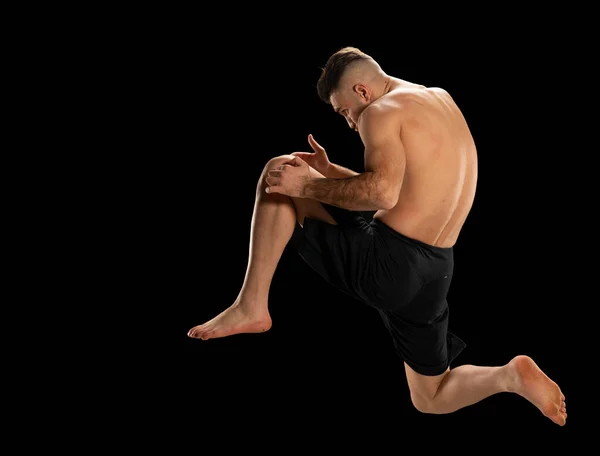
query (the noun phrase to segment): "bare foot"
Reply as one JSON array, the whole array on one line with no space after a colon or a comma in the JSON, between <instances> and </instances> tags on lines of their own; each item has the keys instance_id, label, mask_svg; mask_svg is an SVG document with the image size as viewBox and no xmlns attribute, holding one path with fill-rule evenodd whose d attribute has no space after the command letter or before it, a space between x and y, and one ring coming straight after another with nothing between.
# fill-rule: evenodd
<instances>
[{"instance_id":1,"label":"bare foot","mask_svg":"<svg viewBox=\"0 0 600 456\"><path fill-rule=\"evenodd\" d=\"M560 426L565 426L567 417L566 410L565 398L557 384L545 375L545 374L529 356L519 355L514 358L508 363L508 367L512 370L515 382L514 391L526 399L534 405L547 417Z\"/></svg>"},{"instance_id":2,"label":"bare foot","mask_svg":"<svg viewBox=\"0 0 600 456\"><path fill-rule=\"evenodd\" d=\"M243 333L260 333L265 332L271 328L272 324L271 318L267 310L259 312L247 309L247 307L241 306L237 300L235 303L215 317L201 325L192 328L188 333L188 337L206 340L213 338L218 338Z\"/></svg>"}]
</instances>

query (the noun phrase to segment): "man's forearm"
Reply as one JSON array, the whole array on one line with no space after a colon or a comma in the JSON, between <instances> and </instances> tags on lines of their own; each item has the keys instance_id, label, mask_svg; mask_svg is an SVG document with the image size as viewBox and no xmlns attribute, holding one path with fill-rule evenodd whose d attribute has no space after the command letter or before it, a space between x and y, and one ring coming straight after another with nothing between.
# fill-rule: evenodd
<instances>
[{"instance_id":1,"label":"man's forearm","mask_svg":"<svg viewBox=\"0 0 600 456\"><path fill-rule=\"evenodd\" d=\"M326 177L329 178L337 179L350 177L358 175L359 173L339 165L331 163L328 169L321 173Z\"/></svg>"},{"instance_id":2,"label":"man's forearm","mask_svg":"<svg viewBox=\"0 0 600 456\"><path fill-rule=\"evenodd\" d=\"M367 211L383 209L387 209L387 202L384 196L383 187L379 177L376 174L369 172L357 173L353 176L344 178L319 178L311 180L309 184L305 187L305 197L312 198L324 203L350 210L356 210Z\"/></svg>"}]
</instances>

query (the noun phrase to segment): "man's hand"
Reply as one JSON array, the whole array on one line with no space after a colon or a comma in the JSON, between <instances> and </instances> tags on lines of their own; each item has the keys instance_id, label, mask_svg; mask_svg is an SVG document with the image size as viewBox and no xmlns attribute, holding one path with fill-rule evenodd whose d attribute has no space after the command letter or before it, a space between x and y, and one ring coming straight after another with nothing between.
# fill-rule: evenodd
<instances>
[{"instance_id":1,"label":"man's hand","mask_svg":"<svg viewBox=\"0 0 600 456\"><path fill-rule=\"evenodd\" d=\"M306 162L310 166L322 174L326 175L327 170L330 166L330 162L326 153L325 149L313 138L312 134L309 134L308 139L310 145L314 152L294 152L291 154L300 158Z\"/></svg>"},{"instance_id":2,"label":"man's hand","mask_svg":"<svg viewBox=\"0 0 600 456\"><path fill-rule=\"evenodd\" d=\"M268 193L278 193L293 197L304 197L306 184L311 180L310 173L310 166L304 161L298 157L295 157L288 162L277 168L270 170L266 178L266 182L268 186L265 190Z\"/></svg>"}]
</instances>

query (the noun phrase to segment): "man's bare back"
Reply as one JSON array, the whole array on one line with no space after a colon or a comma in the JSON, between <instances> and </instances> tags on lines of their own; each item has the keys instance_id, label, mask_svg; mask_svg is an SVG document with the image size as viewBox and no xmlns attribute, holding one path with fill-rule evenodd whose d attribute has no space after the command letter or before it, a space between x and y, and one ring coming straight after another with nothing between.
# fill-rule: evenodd
<instances>
[{"instance_id":1,"label":"man's bare back","mask_svg":"<svg viewBox=\"0 0 600 456\"><path fill-rule=\"evenodd\" d=\"M477 160L476 149L471 133L461 112L447 92L439 88L429 88L397 80L392 82L399 85L375 102L397 112L401 129L401 137L406 157L405 173L397 204L390 210L378 210L374 217L406 236L439 247L450 247L454 245L473 203L477 179Z\"/></svg>"}]
</instances>

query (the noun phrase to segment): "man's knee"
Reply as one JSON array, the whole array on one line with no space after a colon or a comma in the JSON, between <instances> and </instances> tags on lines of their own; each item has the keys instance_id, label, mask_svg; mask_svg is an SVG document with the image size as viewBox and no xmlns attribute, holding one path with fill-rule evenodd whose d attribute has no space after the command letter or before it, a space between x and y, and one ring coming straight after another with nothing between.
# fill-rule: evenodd
<instances>
[{"instance_id":1,"label":"man's knee","mask_svg":"<svg viewBox=\"0 0 600 456\"><path fill-rule=\"evenodd\" d=\"M267 186L266 182L266 178L269 171L280 166L285 163L293 159L295 157L292 155L282 155L270 159L265 165L259 179L258 186L257 190L259 191L265 189L263 188Z\"/></svg>"},{"instance_id":2,"label":"man's knee","mask_svg":"<svg viewBox=\"0 0 600 456\"><path fill-rule=\"evenodd\" d=\"M266 164L263 170L263 176L267 176L265 175L271 170L275 168L280 166L285 163L290 161L295 158L294 157L293 155L283 155L275 157L274 157L269 160Z\"/></svg>"},{"instance_id":3,"label":"man's knee","mask_svg":"<svg viewBox=\"0 0 600 456\"><path fill-rule=\"evenodd\" d=\"M440 405L436 398L437 393L443 380L450 370L448 369L440 375L432 376L426 376L418 373L412 369L409 365L405 363L405 367L412 403L417 410L423 413L434 414L439 413L439 409Z\"/></svg>"},{"instance_id":4,"label":"man's knee","mask_svg":"<svg viewBox=\"0 0 600 456\"><path fill-rule=\"evenodd\" d=\"M411 400L413 405L419 412L429 414L436 414L433 398L425 396L426 395L411 392Z\"/></svg>"}]
</instances>

